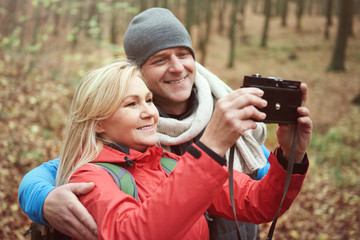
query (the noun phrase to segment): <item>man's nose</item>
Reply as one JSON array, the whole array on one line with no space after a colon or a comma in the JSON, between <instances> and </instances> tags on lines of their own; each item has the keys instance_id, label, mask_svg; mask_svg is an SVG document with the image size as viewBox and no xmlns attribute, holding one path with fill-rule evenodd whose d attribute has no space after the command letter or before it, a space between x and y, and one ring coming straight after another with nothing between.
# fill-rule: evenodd
<instances>
[{"instance_id":1,"label":"man's nose","mask_svg":"<svg viewBox=\"0 0 360 240\"><path fill-rule=\"evenodd\" d=\"M178 57L174 54L170 56L170 63L169 70L173 72L181 73L184 69L184 67L182 63Z\"/></svg>"}]
</instances>

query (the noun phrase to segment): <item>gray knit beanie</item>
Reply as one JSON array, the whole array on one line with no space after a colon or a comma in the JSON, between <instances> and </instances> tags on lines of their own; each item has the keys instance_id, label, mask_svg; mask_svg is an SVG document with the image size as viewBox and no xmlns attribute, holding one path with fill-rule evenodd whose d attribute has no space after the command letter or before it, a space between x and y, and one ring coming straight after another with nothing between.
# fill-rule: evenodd
<instances>
[{"instance_id":1,"label":"gray knit beanie","mask_svg":"<svg viewBox=\"0 0 360 240\"><path fill-rule=\"evenodd\" d=\"M133 18L128 27L125 33L123 41L125 52L128 59L132 61L137 65L141 67L151 55L161 50L173 47L188 47L195 60L195 55L189 34L184 26L168 9L160 8L151 8L142 12Z\"/></svg>"}]
</instances>

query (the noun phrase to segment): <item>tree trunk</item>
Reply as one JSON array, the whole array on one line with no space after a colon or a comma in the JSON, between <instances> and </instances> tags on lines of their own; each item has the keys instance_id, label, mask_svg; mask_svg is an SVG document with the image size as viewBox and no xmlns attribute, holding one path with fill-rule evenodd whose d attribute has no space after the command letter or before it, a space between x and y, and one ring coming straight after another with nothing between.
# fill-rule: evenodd
<instances>
[{"instance_id":1,"label":"tree trunk","mask_svg":"<svg viewBox=\"0 0 360 240\"><path fill-rule=\"evenodd\" d=\"M41 10L40 1L37 6L36 4L34 7L35 9L35 22L33 26L33 31L31 45L34 46L37 44L38 40L38 33L40 26Z\"/></svg>"},{"instance_id":2,"label":"tree trunk","mask_svg":"<svg viewBox=\"0 0 360 240\"><path fill-rule=\"evenodd\" d=\"M148 4L146 3L149 1L145 0L141 0L140 3L140 12L141 12L147 9Z\"/></svg>"},{"instance_id":3,"label":"tree trunk","mask_svg":"<svg viewBox=\"0 0 360 240\"><path fill-rule=\"evenodd\" d=\"M60 15L59 11L60 11L62 2L60 1L55 3L54 18L54 24L53 35L55 36L59 35L58 34L60 19Z\"/></svg>"},{"instance_id":4,"label":"tree trunk","mask_svg":"<svg viewBox=\"0 0 360 240\"><path fill-rule=\"evenodd\" d=\"M288 1L290 0L283 0L283 4L281 16L281 25L282 27L286 27L287 26L287 22L288 8Z\"/></svg>"},{"instance_id":5,"label":"tree trunk","mask_svg":"<svg viewBox=\"0 0 360 240\"><path fill-rule=\"evenodd\" d=\"M333 0L327 0L326 11L326 20L327 18L325 29L325 39L329 40L329 30L332 25L332 12Z\"/></svg>"},{"instance_id":6,"label":"tree trunk","mask_svg":"<svg viewBox=\"0 0 360 240\"><path fill-rule=\"evenodd\" d=\"M275 15L277 16L281 15L281 10L282 0L276 0L275 9Z\"/></svg>"},{"instance_id":7,"label":"tree trunk","mask_svg":"<svg viewBox=\"0 0 360 240\"><path fill-rule=\"evenodd\" d=\"M354 36L353 25L353 20L354 8L354 4L353 0L346 0L349 1L348 5L349 3L348 9L349 7L349 12L347 16L348 18L348 35L349 37L353 37Z\"/></svg>"},{"instance_id":8,"label":"tree trunk","mask_svg":"<svg viewBox=\"0 0 360 240\"><path fill-rule=\"evenodd\" d=\"M269 25L271 14L271 0L265 0L265 4L264 8L265 14L265 19L263 31L261 45L261 47L266 47L267 45L267 40Z\"/></svg>"},{"instance_id":9,"label":"tree trunk","mask_svg":"<svg viewBox=\"0 0 360 240\"><path fill-rule=\"evenodd\" d=\"M245 14L245 10L246 4L248 0L240 0L240 12L243 16Z\"/></svg>"},{"instance_id":10,"label":"tree trunk","mask_svg":"<svg viewBox=\"0 0 360 240\"><path fill-rule=\"evenodd\" d=\"M258 12L259 0L253 0L252 3L253 3L252 8L253 13L257 14L256 13Z\"/></svg>"},{"instance_id":11,"label":"tree trunk","mask_svg":"<svg viewBox=\"0 0 360 240\"><path fill-rule=\"evenodd\" d=\"M21 6L21 12L22 16L21 25L20 45L19 46L20 49L23 49L25 42L25 32L28 15L27 17L27 11L28 1L24 1Z\"/></svg>"},{"instance_id":12,"label":"tree trunk","mask_svg":"<svg viewBox=\"0 0 360 240\"><path fill-rule=\"evenodd\" d=\"M6 15L4 21L1 25L2 25L3 29L2 31L4 36L10 36L12 32L15 28L16 18L17 0L8 0L8 2L6 10Z\"/></svg>"},{"instance_id":13,"label":"tree trunk","mask_svg":"<svg viewBox=\"0 0 360 240\"><path fill-rule=\"evenodd\" d=\"M345 71L345 56L347 43L348 33L348 28L349 20L348 16L350 9L350 7L349 0L343 0L345 1L340 1L340 5L339 20L337 36L332 58L330 65L328 69L330 71Z\"/></svg>"},{"instance_id":14,"label":"tree trunk","mask_svg":"<svg viewBox=\"0 0 360 240\"><path fill-rule=\"evenodd\" d=\"M220 35L222 35L225 27L224 24L224 18L225 14L226 6L227 1L225 0L221 0L219 4L220 4L220 7L218 13L219 11L218 20L218 28L217 30Z\"/></svg>"},{"instance_id":15,"label":"tree trunk","mask_svg":"<svg viewBox=\"0 0 360 240\"><path fill-rule=\"evenodd\" d=\"M41 9L40 2L38 2L35 6L33 2L33 4L35 9L35 22L33 28L32 38L31 45L30 45L33 50L31 53L30 60L28 67L25 71L25 75L26 75L32 72L33 68L34 68L37 57L37 53L38 49L37 50L36 46L38 42L38 34L40 26L41 13Z\"/></svg>"},{"instance_id":16,"label":"tree trunk","mask_svg":"<svg viewBox=\"0 0 360 240\"><path fill-rule=\"evenodd\" d=\"M112 0L111 5L111 10L110 27L110 43L115 44L117 44L117 33L118 35L117 26L117 11L116 4L117 0Z\"/></svg>"},{"instance_id":17,"label":"tree trunk","mask_svg":"<svg viewBox=\"0 0 360 240\"><path fill-rule=\"evenodd\" d=\"M232 68L234 65L235 53L236 47L235 49L236 37L236 30L235 32L237 21L237 16L238 4L238 0L233 0L232 12L231 19L231 24L229 33L230 43L230 53L228 65L228 68Z\"/></svg>"},{"instance_id":18,"label":"tree trunk","mask_svg":"<svg viewBox=\"0 0 360 240\"><path fill-rule=\"evenodd\" d=\"M76 18L74 23L73 25L72 34L72 38L71 40L72 44L72 48L75 49L79 41L79 36L81 31L83 27L83 15L84 9L83 5L84 3L80 1L78 4L79 11Z\"/></svg>"},{"instance_id":19,"label":"tree trunk","mask_svg":"<svg viewBox=\"0 0 360 240\"><path fill-rule=\"evenodd\" d=\"M98 10L97 9L97 4L96 0L90 0L88 11L88 13L86 23L86 33L87 37L92 37L91 30L90 30L92 26L90 25L93 20L94 19L98 20L97 17Z\"/></svg>"},{"instance_id":20,"label":"tree trunk","mask_svg":"<svg viewBox=\"0 0 360 240\"><path fill-rule=\"evenodd\" d=\"M161 5L165 8L169 8L168 0L163 0L163 5Z\"/></svg>"},{"instance_id":21,"label":"tree trunk","mask_svg":"<svg viewBox=\"0 0 360 240\"><path fill-rule=\"evenodd\" d=\"M199 48L202 54L201 55L200 63L203 65L205 65L205 61L207 54L207 46L209 41L210 35L212 15L212 0L206 0L208 1L204 1L206 5L206 9L205 24L206 24L205 31L200 38L199 44Z\"/></svg>"},{"instance_id":22,"label":"tree trunk","mask_svg":"<svg viewBox=\"0 0 360 240\"><path fill-rule=\"evenodd\" d=\"M194 12L195 4L193 0L186 0L186 13L185 26L190 35L191 35L191 28L194 22Z\"/></svg>"},{"instance_id":23,"label":"tree trunk","mask_svg":"<svg viewBox=\"0 0 360 240\"><path fill-rule=\"evenodd\" d=\"M303 14L304 8L304 0L296 0L298 1L297 6L297 18L296 29L299 33L301 31L302 27L301 23L301 19Z\"/></svg>"},{"instance_id":24,"label":"tree trunk","mask_svg":"<svg viewBox=\"0 0 360 240\"><path fill-rule=\"evenodd\" d=\"M307 10L308 14L311 15L313 14L313 8L314 0L309 0Z\"/></svg>"}]
</instances>

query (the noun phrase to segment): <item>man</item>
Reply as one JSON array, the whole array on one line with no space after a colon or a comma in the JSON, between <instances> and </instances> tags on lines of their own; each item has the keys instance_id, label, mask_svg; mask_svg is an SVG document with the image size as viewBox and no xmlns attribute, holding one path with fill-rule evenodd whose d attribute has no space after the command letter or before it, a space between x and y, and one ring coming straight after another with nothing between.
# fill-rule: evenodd
<instances>
[{"instance_id":1,"label":"man","mask_svg":"<svg viewBox=\"0 0 360 240\"><path fill-rule=\"evenodd\" d=\"M255 178L260 178L266 173L269 166L266 160L269 153L263 146L266 135L266 129L263 124L257 124L250 119L251 114L261 114L254 106L264 106L261 101L262 91L258 89L239 89L235 93L219 79L200 65L195 62L195 53L192 46L189 34L179 20L168 9L152 8L141 13L132 20L124 36L124 46L127 57L140 67L146 84L153 93L155 103L160 113L158 128L158 134L161 147L178 154L183 154L188 145L199 139L205 127L210 123L209 128L213 129L215 139L218 133L216 129L216 123L231 122L232 118L238 118L243 121L238 130L243 131L242 137L236 142L235 169L251 175ZM58 159L44 164L27 174L24 178L19 189L19 199L22 209L35 221L43 225L49 224L68 235L81 239L97 239L97 233L96 224L90 215L78 201L76 195L84 194L92 190L94 184L90 183L64 185L57 188L52 186L56 174ZM296 158L303 160L306 148L310 140L312 125L307 108L299 108L301 117L299 119L299 140ZM211 234L219 235L223 231L222 239L231 239L236 233L235 224L226 220L210 217L209 223ZM285 157L289 156L291 141L286 140L294 130L288 126L280 126L278 138ZM231 106L232 94L240 94L244 96L237 116L231 116L227 114ZM256 225L250 223L242 225L241 239L255 239L257 235ZM224 226L229 229L217 229L216 221L228 221ZM302 85L302 91L306 97L306 86ZM301 164L296 164L295 169L302 168Z\"/></svg>"}]
</instances>

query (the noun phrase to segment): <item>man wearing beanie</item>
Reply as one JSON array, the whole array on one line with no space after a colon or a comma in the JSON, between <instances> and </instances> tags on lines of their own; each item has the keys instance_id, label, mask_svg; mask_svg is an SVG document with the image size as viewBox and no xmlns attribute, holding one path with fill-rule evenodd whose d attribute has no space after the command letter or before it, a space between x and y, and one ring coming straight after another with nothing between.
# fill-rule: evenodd
<instances>
[{"instance_id":1,"label":"man wearing beanie","mask_svg":"<svg viewBox=\"0 0 360 240\"><path fill-rule=\"evenodd\" d=\"M225 107L220 110L224 113L220 118L218 114L212 114L219 108L218 101L228 100L232 94L244 94L243 108L239 110L239 116L243 121L244 125L249 124L248 112L254 110L253 102L254 94L242 89L234 91L216 76L195 61L196 58L189 35L182 23L167 9L159 8L151 8L139 14L132 19L124 36L124 47L127 58L140 67L144 81L153 94L154 102L160 113L157 132L160 146L166 150L182 155L190 144L199 140L205 128L210 121L224 121L228 118ZM73 193L80 191L65 189L50 189L47 193L42 192L47 201L38 209L33 209L30 195L35 195L48 185L52 185L51 178L55 179L58 161L49 166L44 164L27 174L22 181L33 181L27 184L33 186L37 184L36 190L27 190L32 193L25 194L20 202L27 214L32 214L32 219L36 219L42 224L47 224L42 214L43 209L56 209L59 215L64 214L64 218L58 217L46 220L57 229L66 229L68 225L75 226L88 236L95 223L89 219L83 222L76 219L69 220L69 211L78 212L84 217L88 212L80 207L70 210L64 205L56 205L56 200L46 197L51 190L56 191L75 205L80 206ZM253 129L245 131L236 144L234 169L245 173L255 179L260 179L267 173L269 166L267 159L271 153L263 146L266 136L266 128L264 124L251 122ZM235 222L210 215L209 222L210 239L237 239ZM258 232L257 225L250 223L241 223L241 240L256 239ZM43 174L48 177L47 183L33 180L43 178ZM230 153L225 153L227 160ZM74 233L64 232L70 235ZM79 238L79 235L73 236Z\"/></svg>"},{"instance_id":2,"label":"man wearing beanie","mask_svg":"<svg viewBox=\"0 0 360 240\"><path fill-rule=\"evenodd\" d=\"M151 8L134 17L130 23L125 33L123 42L126 56L141 68L144 80L148 87L154 93L154 102L160 113L161 120L158 127L159 139L162 147L177 154L182 155L188 146L200 138L202 131L210 119L214 107L211 103L231 92L223 82L200 65L195 66L195 55L189 34L182 23L168 9L158 8ZM214 216L209 216L208 221L210 232L210 239L237 239L236 222ZM254 177L260 179L268 169L261 147L266 134L263 125L261 129L263 139L255 141L258 146L257 153L258 157L249 156L258 166L250 172ZM252 223L239 223L241 230L241 240L256 239L258 234L258 226ZM157 62L171 62L179 69L163 69L163 63L159 64ZM192 123L189 127L184 123L192 117ZM258 169L263 167L260 177L256 175ZM200 71L196 73L196 66ZM241 170L240 165L236 170Z\"/></svg>"}]
</instances>

